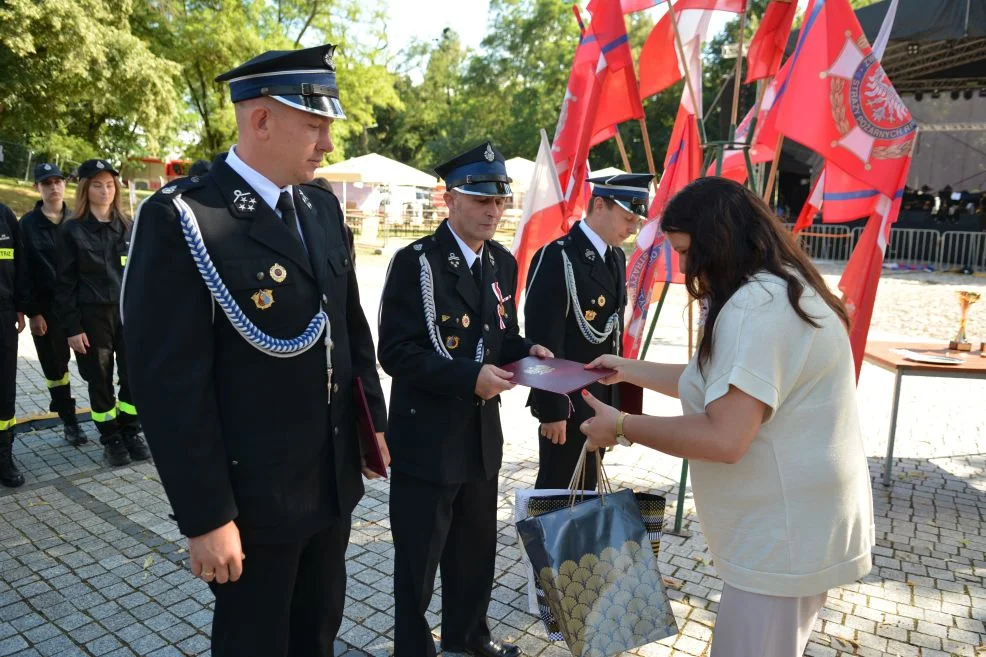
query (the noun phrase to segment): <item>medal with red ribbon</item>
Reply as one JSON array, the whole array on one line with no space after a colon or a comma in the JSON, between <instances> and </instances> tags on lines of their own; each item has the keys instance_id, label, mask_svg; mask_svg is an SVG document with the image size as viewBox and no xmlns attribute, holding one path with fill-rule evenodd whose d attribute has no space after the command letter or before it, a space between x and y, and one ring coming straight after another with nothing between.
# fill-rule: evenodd
<instances>
[{"instance_id":1,"label":"medal with red ribbon","mask_svg":"<svg viewBox=\"0 0 986 657\"><path fill-rule=\"evenodd\" d=\"M506 316L505 303L512 298L512 295L503 296L498 282L493 282L491 286L498 302L497 308L499 327L503 331L506 327L504 319Z\"/></svg>"}]
</instances>

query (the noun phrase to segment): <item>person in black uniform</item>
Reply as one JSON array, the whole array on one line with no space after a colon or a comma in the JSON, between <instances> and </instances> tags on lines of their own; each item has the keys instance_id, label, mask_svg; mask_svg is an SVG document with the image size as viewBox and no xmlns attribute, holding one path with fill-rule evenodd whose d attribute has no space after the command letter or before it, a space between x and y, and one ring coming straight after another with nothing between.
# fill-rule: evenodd
<instances>
[{"instance_id":1,"label":"person in black uniform","mask_svg":"<svg viewBox=\"0 0 986 657\"><path fill-rule=\"evenodd\" d=\"M364 468L357 430L356 378L362 380L380 447L385 450L386 407L377 372L371 332L360 305L352 237L334 194L310 183L325 154L332 151L330 124L344 117L336 86L332 45L295 51L267 52L216 78L230 83L239 141L201 177L189 177L167 186L143 203L138 214L122 304L135 394L161 479L188 547L192 573L208 582L216 598L211 654L217 657L329 656L342 619L346 581L345 554L349 539L352 510L364 492L361 475L374 476Z\"/></svg>"},{"instance_id":2,"label":"person in black uniform","mask_svg":"<svg viewBox=\"0 0 986 657\"><path fill-rule=\"evenodd\" d=\"M82 163L78 169L79 182L73 216L59 227L56 252L57 272L54 305L54 312L76 356L80 372L88 384L92 418L99 432L105 459L112 466L126 465L133 460L147 460L151 455L140 433L140 422L130 392L127 362L124 348L119 306L122 279L131 237L132 225L119 208L120 191L119 174L105 159L91 159ZM114 393L114 360L119 381L119 400Z\"/></svg>"},{"instance_id":3,"label":"person in black uniform","mask_svg":"<svg viewBox=\"0 0 986 657\"><path fill-rule=\"evenodd\" d=\"M26 481L12 460L13 428L16 423L15 412L18 336L25 326L24 314L27 292L27 271L23 263L23 252L21 232L16 216L7 206L0 204L0 484L6 487L19 487Z\"/></svg>"},{"instance_id":4,"label":"person in black uniform","mask_svg":"<svg viewBox=\"0 0 986 657\"><path fill-rule=\"evenodd\" d=\"M74 447L88 442L88 437L78 423L75 400L71 394L68 368L70 353L67 337L52 311L57 276L56 253L56 237L59 227L69 216L69 207L64 201L65 177L55 163L41 163L36 166L34 173L34 186L42 198L21 220L25 261L29 276L28 303L25 308L36 349L51 397L50 410L57 413L64 425L64 437Z\"/></svg>"},{"instance_id":5,"label":"person in black uniform","mask_svg":"<svg viewBox=\"0 0 986 657\"><path fill-rule=\"evenodd\" d=\"M627 304L625 255L621 245L633 235L647 213L648 191L652 176L648 174L623 174L589 179L593 189L587 215L562 238L544 246L533 256L529 271L524 308L526 333L530 338L548 347L560 358L587 363L602 354L621 354L624 313ZM539 421L539 469L535 487L542 489L567 489L586 439L578 427L594 413L579 395L568 396L532 389L528 402L532 413ZM616 388L597 383L587 387L592 394L614 405ZM595 453L591 453L587 464L583 486L590 491L596 487Z\"/></svg>"},{"instance_id":6,"label":"person in black uniform","mask_svg":"<svg viewBox=\"0 0 986 657\"><path fill-rule=\"evenodd\" d=\"M437 654L425 613L432 597L436 572L440 564L442 577L442 650L496 657L518 656L518 647L492 639L487 619L494 574L498 473L503 455L498 394L513 387L510 374L497 366L531 355L550 357L550 351L520 336L512 293L516 288L517 266L512 254L492 239L511 192L503 158L488 142L435 168L437 174L445 180L449 218L433 233L398 251L392 260L381 302L379 359L384 370L393 377L389 421L393 468L390 499L391 525L395 550L395 657L431 657Z\"/></svg>"}]
</instances>

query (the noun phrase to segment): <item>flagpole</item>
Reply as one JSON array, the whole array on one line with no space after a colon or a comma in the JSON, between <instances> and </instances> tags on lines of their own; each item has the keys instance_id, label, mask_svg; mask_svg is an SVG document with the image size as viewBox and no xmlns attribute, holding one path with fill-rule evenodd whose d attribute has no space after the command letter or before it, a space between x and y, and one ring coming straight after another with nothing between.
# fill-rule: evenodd
<instances>
[{"instance_id":1,"label":"flagpole","mask_svg":"<svg viewBox=\"0 0 986 657\"><path fill-rule=\"evenodd\" d=\"M707 140L704 124L702 118L696 98L696 93L691 81L691 77L689 63L686 59L685 53L678 26L677 19L671 0L666 0L678 50L679 60L684 70L684 77L698 126L703 148Z\"/></svg>"},{"instance_id":2,"label":"flagpole","mask_svg":"<svg viewBox=\"0 0 986 657\"><path fill-rule=\"evenodd\" d=\"M628 174L631 171L626 149L619 130L618 124L615 128L615 138L622 161L624 169Z\"/></svg>"},{"instance_id":3,"label":"flagpole","mask_svg":"<svg viewBox=\"0 0 986 657\"><path fill-rule=\"evenodd\" d=\"M769 204L771 195L772 195L771 191L774 185L778 170L779 164L779 160L785 137L784 135L779 135L769 175L763 193L763 200Z\"/></svg>"},{"instance_id":4,"label":"flagpole","mask_svg":"<svg viewBox=\"0 0 986 657\"><path fill-rule=\"evenodd\" d=\"M746 13L745 8L740 17L738 48L735 67L734 84L732 103L730 131L734 135L737 124L739 104L739 97L741 86L741 82L743 51L745 33Z\"/></svg>"},{"instance_id":5,"label":"flagpole","mask_svg":"<svg viewBox=\"0 0 986 657\"><path fill-rule=\"evenodd\" d=\"M689 466L688 459L683 459L679 481L677 500L675 512L675 519L673 528L669 533L679 536L687 536L687 532L682 532L683 515ZM690 299L688 303L688 356L690 361L693 354L693 315L692 300Z\"/></svg>"},{"instance_id":6,"label":"flagpole","mask_svg":"<svg viewBox=\"0 0 986 657\"><path fill-rule=\"evenodd\" d=\"M645 340L641 348L639 360L646 360L646 355L656 327L657 322L664 304L670 285L669 281L664 281L661 294Z\"/></svg>"},{"instance_id":7,"label":"flagpole","mask_svg":"<svg viewBox=\"0 0 986 657\"><path fill-rule=\"evenodd\" d=\"M650 143L648 129L646 123L646 116L639 119L641 129L644 148L648 164L649 172L654 178L655 187L658 184L656 168L654 159Z\"/></svg>"}]
</instances>

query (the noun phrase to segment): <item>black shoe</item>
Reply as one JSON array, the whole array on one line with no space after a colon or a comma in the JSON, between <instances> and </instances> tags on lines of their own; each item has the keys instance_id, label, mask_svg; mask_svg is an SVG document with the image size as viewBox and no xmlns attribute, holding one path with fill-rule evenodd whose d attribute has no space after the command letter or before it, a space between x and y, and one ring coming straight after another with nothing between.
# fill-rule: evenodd
<instances>
[{"instance_id":1,"label":"black shoe","mask_svg":"<svg viewBox=\"0 0 986 657\"><path fill-rule=\"evenodd\" d=\"M130 464L131 458L127 448L124 444L123 439L115 436L104 444L104 458L110 465L115 467Z\"/></svg>"},{"instance_id":2,"label":"black shoe","mask_svg":"<svg viewBox=\"0 0 986 657\"><path fill-rule=\"evenodd\" d=\"M131 459L135 461L140 461L149 459L151 455L150 451L144 440L139 433L131 436L123 436L123 442L128 453Z\"/></svg>"},{"instance_id":3,"label":"black shoe","mask_svg":"<svg viewBox=\"0 0 986 657\"><path fill-rule=\"evenodd\" d=\"M521 653L519 647L513 644L492 639L490 639L482 643L461 648L446 647L443 643L442 648L443 652L463 652L467 654L482 657L521 657Z\"/></svg>"},{"instance_id":4,"label":"black shoe","mask_svg":"<svg viewBox=\"0 0 986 657\"><path fill-rule=\"evenodd\" d=\"M26 481L14 463L12 456L12 450L13 434L11 430L6 430L0 433L0 482L4 487L13 488L22 486Z\"/></svg>"},{"instance_id":5,"label":"black shoe","mask_svg":"<svg viewBox=\"0 0 986 657\"><path fill-rule=\"evenodd\" d=\"M64 435L67 442L73 446L79 446L87 443L89 439L88 436L82 428L77 424L66 424L64 428Z\"/></svg>"}]
</instances>

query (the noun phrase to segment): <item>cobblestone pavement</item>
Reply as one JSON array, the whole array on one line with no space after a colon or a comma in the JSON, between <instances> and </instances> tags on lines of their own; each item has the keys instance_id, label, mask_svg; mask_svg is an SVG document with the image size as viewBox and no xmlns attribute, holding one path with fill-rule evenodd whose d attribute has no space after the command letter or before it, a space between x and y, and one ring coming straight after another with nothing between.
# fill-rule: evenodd
<instances>
[{"instance_id":1,"label":"cobblestone pavement","mask_svg":"<svg viewBox=\"0 0 986 657\"><path fill-rule=\"evenodd\" d=\"M152 463L112 469L102 463L99 445L67 446L59 428L36 422L23 427L13 452L29 482L17 490L0 489L0 655L46 656L207 655L213 595L187 572L184 548ZM886 447L893 376L865 365L858 389L862 423L874 484L878 544L873 571L858 584L831 591L806 653L811 657L863 656L980 657L986 654L986 501L986 382L906 378L902 392L893 484L889 489L877 483ZM538 620L527 611L524 572L512 523L514 490L532 486L536 473L536 425L524 407L525 391L518 389L504 395L505 457L501 473L498 559L490 616L495 635L518 642L527 656L567 656L564 645L549 643ZM354 512L346 612L336 655L389 655L392 651L392 548L387 510L388 483L369 482L365 497ZM706 655L721 589L688 492L684 502L684 536L664 535L660 560L681 634L630 653L641 657ZM977 278L908 276L890 277L882 283L872 337L948 338L958 321L953 289L976 288ZM621 448L607 456L607 469L614 484L668 495L667 527L675 515L681 461L637 448ZM651 346L652 360L684 361L686 317L681 289L673 287ZM18 415L24 417L47 412L47 393L30 338L23 336L19 364ZM374 319L387 259L368 257L360 261L361 290L368 316ZM649 393L644 403L651 414L678 413L677 401ZM969 335L977 342L986 331L986 308L973 307ZM440 586L429 611L434 630L440 631ZM73 387L81 408L87 406L85 389L73 366ZM836 272L828 267L826 279L834 285Z\"/></svg>"}]
</instances>

